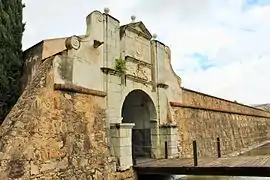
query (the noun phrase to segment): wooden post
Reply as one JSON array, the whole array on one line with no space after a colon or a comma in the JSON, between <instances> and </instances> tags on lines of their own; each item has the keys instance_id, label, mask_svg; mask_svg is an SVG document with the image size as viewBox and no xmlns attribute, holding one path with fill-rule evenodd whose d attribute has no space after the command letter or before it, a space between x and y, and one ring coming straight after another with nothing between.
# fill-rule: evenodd
<instances>
[{"instance_id":1,"label":"wooden post","mask_svg":"<svg viewBox=\"0 0 270 180\"><path fill-rule=\"evenodd\" d=\"M221 156L221 150L220 143L220 139L221 138L217 137L217 150L218 158L222 157Z\"/></svg>"},{"instance_id":2,"label":"wooden post","mask_svg":"<svg viewBox=\"0 0 270 180\"><path fill-rule=\"evenodd\" d=\"M169 142L165 141L165 159L168 159L168 143Z\"/></svg>"},{"instance_id":3,"label":"wooden post","mask_svg":"<svg viewBox=\"0 0 270 180\"><path fill-rule=\"evenodd\" d=\"M195 140L193 142L193 154L194 162L194 166L197 166L198 164L197 150L197 144Z\"/></svg>"}]
</instances>

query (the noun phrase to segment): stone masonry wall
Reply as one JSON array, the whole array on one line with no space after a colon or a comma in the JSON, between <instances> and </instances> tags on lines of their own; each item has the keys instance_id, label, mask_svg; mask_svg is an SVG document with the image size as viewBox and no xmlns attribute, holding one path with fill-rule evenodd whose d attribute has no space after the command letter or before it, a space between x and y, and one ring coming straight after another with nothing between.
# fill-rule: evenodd
<instances>
[{"instance_id":1,"label":"stone masonry wall","mask_svg":"<svg viewBox=\"0 0 270 180\"><path fill-rule=\"evenodd\" d=\"M105 108L105 102L103 97L81 94L59 91L54 91L53 84L52 58L48 58L40 66L36 75L26 89L4 122L0 129L0 179L4 180L9 178L14 179L65 179L69 180L78 179L82 180L87 179L132 179L133 173L131 170L120 173L115 173L114 161L110 156L107 143L107 138Z\"/></svg>"},{"instance_id":2,"label":"stone masonry wall","mask_svg":"<svg viewBox=\"0 0 270 180\"><path fill-rule=\"evenodd\" d=\"M24 90L28 82L31 81L37 70L37 68L41 62L42 56L43 47L43 43L41 42L37 44L29 49L25 51L24 52L24 60L23 75L21 79L21 93Z\"/></svg>"},{"instance_id":3,"label":"stone masonry wall","mask_svg":"<svg viewBox=\"0 0 270 180\"><path fill-rule=\"evenodd\" d=\"M217 156L217 151L216 138L219 137L221 141L221 147L222 155L225 155L267 140L270 126L270 123L269 113L242 105L212 97L194 92L183 90L183 104L172 103L175 119L179 128L180 144L180 153L181 157L192 157L192 141L197 140L198 153L200 157L209 157Z\"/></svg>"}]
</instances>

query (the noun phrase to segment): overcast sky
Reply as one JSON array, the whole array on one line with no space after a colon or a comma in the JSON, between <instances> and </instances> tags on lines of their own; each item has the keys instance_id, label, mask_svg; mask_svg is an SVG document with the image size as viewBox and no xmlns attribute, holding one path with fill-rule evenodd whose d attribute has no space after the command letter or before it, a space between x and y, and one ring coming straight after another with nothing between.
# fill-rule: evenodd
<instances>
[{"instance_id":1,"label":"overcast sky","mask_svg":"<svg viewBox=\"0 0 270 180\"><path fill-rule=\"evenodd\" d=\"M85 18L90 12L96 9L103 12L104 7L110 7L110 14L120 20L121 24L130 23L130 15L136 15L136 20L143 21L150 31L157 34L159 40L171 47L173 68L182 79L184 87L200 91L217 96L247 104L268 103L270 102L270 29L270 0L152 0L77 0L24 0L26 7L24 10L24 20L26 23L26 29L23 40L23 48L25 49L35 44L43 39L68 36L73 35L82 35L86 32Z\"/></svg>"}]
</instances>

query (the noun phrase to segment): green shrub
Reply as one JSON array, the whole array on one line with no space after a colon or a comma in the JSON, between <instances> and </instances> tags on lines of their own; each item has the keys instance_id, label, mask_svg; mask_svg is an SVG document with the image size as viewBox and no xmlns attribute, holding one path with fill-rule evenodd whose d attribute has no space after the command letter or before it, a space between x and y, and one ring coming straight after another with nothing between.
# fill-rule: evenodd
<instances>
[{"instance_id":1,"label":"green shrub","mask_svg":"<svg viewBox=\"0 0 270 180\"><path fill-rule=\"evenodd\" d=\"M121 58L117 59L115 61L115 69L121 73L126 73L126 61Z\"/></svg>"}]
</instances>

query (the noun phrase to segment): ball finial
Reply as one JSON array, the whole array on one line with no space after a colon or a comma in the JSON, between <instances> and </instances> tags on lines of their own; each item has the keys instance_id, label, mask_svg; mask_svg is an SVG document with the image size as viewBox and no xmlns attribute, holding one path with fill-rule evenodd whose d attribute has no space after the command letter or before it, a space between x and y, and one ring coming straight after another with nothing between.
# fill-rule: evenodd
<instances>
[{"instance_id":1,"label":"ball finial","mask_svg":"<svg viewBox=\"0 0 270 180\"><path fill-rule=\"evenodd\" d=\"M134 16L133 14L131 17L132 22L135 22L136 18L135 14Z\"/></svg>"},{"instance_id":2,"label":"ball finial","mask_svg":"<svg viewBox=\"0 0 270 180\"><path fill-rule=\"evenodd\" d=\"M104 7L104 13L109 14L110 9L106 7L105 9Z\"/></svg>"},{"instance_id":3,"label":"ball finial","mask_svg":"<svg viewBox=\"0 0 270 180\"><path fill-rule=\"evenodd\" d=\"M152 36L153 39L156 39L157 38L157 34L154 33Z\"/></svg>"}]
</instances>

